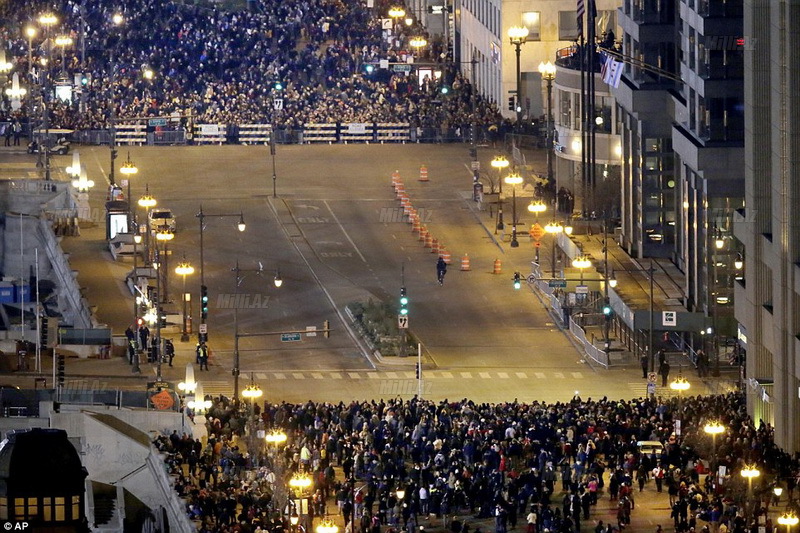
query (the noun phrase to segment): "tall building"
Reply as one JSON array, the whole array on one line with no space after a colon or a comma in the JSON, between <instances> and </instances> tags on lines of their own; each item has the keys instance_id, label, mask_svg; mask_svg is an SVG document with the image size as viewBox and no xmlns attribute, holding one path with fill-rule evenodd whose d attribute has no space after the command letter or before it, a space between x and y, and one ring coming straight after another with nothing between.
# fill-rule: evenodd
<instances>
[{"instance_id":1,"label":"tall building","mask_svg":"<svg viewBox=\"0 0 800 533\"><path fill-rule=\"evenodd\" d=\"M694 350L706 349L712 362L735 351L736 328L733 318L733 290L740 249L732 234L733 212L742 206L744 194L743 149L744 129L742 11L741 0L714 2L707 0L663 0L659 2L624 0L620 16L623 38L623 52L628 58L620 86L613 90L622 127L622 246L633 258L655 257L671 260L684 274L682 305L690 312L704 313L712 329L684 332L684 338Z\"/></svg>"},{"instance_id":2,"label":"tall building","mask_svg":"<svg viewBox=\"0 0 800 533\"><path fill-rule=\"evenodd\" d=\"M735 235L744 245L744 277L736 285L735 315L740 324L739 337L741 345L746 349L747 393L748 410L757 424L760 419L775 426L775 442L787 451L800 451L800 384L798 380L800 349L800 218L794 210L800 205L800 106L796 96L800 91L800 32L800 0L744 0L745 74L745 208L735 212Z\"/></svg>"}]
</instances>

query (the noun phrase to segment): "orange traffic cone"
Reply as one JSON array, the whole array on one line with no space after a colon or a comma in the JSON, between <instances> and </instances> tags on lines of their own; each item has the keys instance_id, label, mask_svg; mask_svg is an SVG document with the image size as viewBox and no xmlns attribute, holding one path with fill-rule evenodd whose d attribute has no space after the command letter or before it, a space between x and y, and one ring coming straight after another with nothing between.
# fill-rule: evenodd
<instances>
[{"instance_id":1,"label":"orange traffic cone","mask_svg":"<svg viewBox=\"0 0 800 533\"><path fill-rule=\"evenodd\" d=\"M422 165L420 168L420 176L418 181L422 182L426 182L430 181L428 175L428 171L426 166Z\"/></svg>"},{"instance_id":2,"label":"orange traffic cone","mask_svg":"<svg viewBox=\"0 0 800 533\"><path fill-rule=\"evenodd\" d=\"M495 259L493 269L493 274L499 274L502 272L501 261L500 259Z\"/></svg>"},{"instance_id":3,"label":"orange traffic cone","mask_svg":"<svg viewBox=\"0 0 800 533\"><path fill-rule=\"evenodd\" d=\"M425 239L424 247L427 248L432 248L433 246L434 239L432 238L431 234L426 232Z\"/></svg>"},{"instance_id":4,"label":"orange traffic cone","mask_svg":"<svg viewBox=\"0 0 800 533\"><path fill-rule=\"evenodd\" d=\"M463 271L470 271L471 269L470 264L470 260L468 256L469 255L465 253L461 260L461 265L460 270Z\"/></svg>"},{"instance_id":5,"label":"orange traffic cone","mask_svg":"<svg viewBox=\"0 0 800 533\"><path fill-rule=\"evenodd\" d=\"M425 243L427 238L428 234L427 228L424 226L422 226L419 233L419 241Z\"/></svg>"},{"instance_id":6,"label":"orange traffic cone","mask_svg":"<svg viewBox=\"0 0 800 533\"><path fill-rule=\"evenodd\" d=\"M395 170L392 174L392 187L395 188L399 182L400 180L399 170Z\"/></svg>"},{"instance_id":7,"label":"orange traffic cone","mask_svg":"<svg viewBox=\"0 0 800 533\"><path fill-rule=\"evenodd\" d=\"M421 229L421 225L418 217L414 217L412 224L412 231L415 232L419 232Z\"/></svg>"},{"instance_id":8,"label":"orange traffic cone","mask_svg":"<svg viewBox=\"0 0 800 533\"><path fill-rule=\"evenodd\" d=\"M440 255L444 260L445 263L449 265L452 262L451 253L445 249L441 248L440 251Z\"/></svg>"}]
</instances>

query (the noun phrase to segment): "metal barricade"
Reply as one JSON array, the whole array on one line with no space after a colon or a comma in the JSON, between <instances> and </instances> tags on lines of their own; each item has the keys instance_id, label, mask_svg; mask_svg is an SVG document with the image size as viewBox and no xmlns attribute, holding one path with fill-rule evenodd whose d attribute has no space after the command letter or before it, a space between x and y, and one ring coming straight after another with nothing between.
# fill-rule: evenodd
<instances>
[{"instance_id":1,"label":"metal barricade","mask_svg":"<svg viewBox=\"0 0 800 533\"><path fill-rule=\"evenodd\" d=\"M272 136L272 126L269 124L238 124L238 137L239 143L243 145L260 144L270 144Z\"/></svg>"},{"instance_id":2,"label":"metal barricade","mask_svg":"<svg viewBox=\"0 0 800 533\"><path fill-rule=\"evenodd\" d=\"M146 133L147 127L145 124L117 124L115 127L115 140L117 145L136 145L140 146L147 143L147 137Z\"/></svg>"},{"instance_id":3,"label":"metal barricade","mask_svg":"<svg viewBox=\"0 0 800 533\"><path fill-rule=\"evenodd\" d=\"M186 133L183 129L174 131L169 130L165 131L157 131L148 133L148 145L179 145L186 144Z\"/></svg>"},{"instance_id":4,"label":"metal barricade","mask_svg":"<svg viewBox=\"0 0 800 533\"><path fill-rule=\"evenodd\" d=\"M314 123L310 124L305 124L303 132L303 142L308 143L324 142L333 143L338 142L338 126L334 123Z\"/></svg>"},{"instance_id":5,"label":"metal barricade","mask_svg":"<svg viewBox=\"0 0 800 533\"><path fill-rule=\"evenodd\" d=\"M344 143L353 142L371 142L374 138L374 126L370 123L345 123L340 126L339 140Z\"/></svg>"},{"instance_id":6,"label":"metal barricade","mask_svg":"<svg viewBox=\"0 0 800 533\"><path fill-rule=\"evenodd\" d=\"M375 141L380 143L389 142L400 142L405 143L411 140L410 133L410 127L408 123L375 123Z\"/></svg>"},{"instance_id":7,"label":"metal barricade","mask_svg":"<svg viewBox=\"0 0 800 533\"><path fill-rule=\"evenodd\" d=\"M223 124L196 124L194 130L194 140L195 144L223 144L226 140L226 126Z\"/></svg>"}]
</instances>

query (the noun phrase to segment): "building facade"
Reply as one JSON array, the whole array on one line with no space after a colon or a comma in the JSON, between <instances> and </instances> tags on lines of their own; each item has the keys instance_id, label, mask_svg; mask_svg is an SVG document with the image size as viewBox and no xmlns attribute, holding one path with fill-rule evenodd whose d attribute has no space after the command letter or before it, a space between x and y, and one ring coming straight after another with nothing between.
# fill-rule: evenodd
<instances>
[{"instance_id":1,"label":"building facade","mask_svg":"<svg viewBox=\"0 0 800 533\"><path fill-rule=\"evenodd\" d=\"M622 131L622 224L621 244L631 256L664 258L673 262L684 273L683 305L688 311L704 313L713 325L707 330L694 332L686 338L695 350L705 349L713 363L735 351L734 286L740 249L732 234L733 212L742 206L744 195L744 137L742 11L741 1L713 2L702 0L664 0L660 2L625 0L620 11L624 54L629 57L619 89L614 89Z\"/></svg>"},{"instance_id":2,"label":"building facade","mask_svg":"<svg viewBox=\"0 0 800 533\"><path fill-rule=\"evenodd\" d=\"M745 208L734 213L735 235L744 246L744 274L735 286L735 315L740 325L739 337L742 347L746 349L747 395L748 410L756 423L761 419L775 426L775 443L791 453L800 450L800 386L798 362L800 355L800 221L795 210L800 203L800 106L796 96L800 90L800 33L800 0L744 0L744 70L745 88L744 99L746 131L744 164L745 180Z\"/></svg>"}]
</instances>

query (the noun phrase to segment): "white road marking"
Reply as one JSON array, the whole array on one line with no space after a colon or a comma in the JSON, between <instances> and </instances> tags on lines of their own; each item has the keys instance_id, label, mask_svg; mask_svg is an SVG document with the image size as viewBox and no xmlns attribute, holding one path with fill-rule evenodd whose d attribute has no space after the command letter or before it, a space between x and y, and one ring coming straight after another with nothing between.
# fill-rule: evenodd
<instances>
[{"instance_id":1,"label":"white road marking","mask_svg":"<svg viewBox=\"0 0 800 533\"><path fill-rule=\"evenodd\" d=\"M351 379L358 380L362 379L360 374L356 372L348 372L348 375Z\"/></svg>"},{"instance_id":2,"label":"white road marking","mask_svg":"<svg viewBox=\"0 0 800 533\"><path fill-rule=\"evenodd\" d=\"M480 372L479 374L480 378L486 379L490 379L490 374L486 372Z\"/></svg>"},{"instance_id":3,"label":"white road marking","mask_svg":"<svg viewBox=\"0 0 800 533\"><path fill-rule=\"evenodd\" d=\"M397 379L398 377L397 372L386 372L386 378L393 379Z\"/></svg>"},{"instance_id":4,"label":"white road marking","mask_svg":"<svg viewBox=\"0 0 800 533\"><path fill-rule=\"evenodd\" d=\"M505 372L498 372L498 377L502 379L509 379L509 374Z\"/></svg>"},{"instance_id":5,"label":"white road marking","mask_svg":"<svg viewBox=\"0 0 800 533\"><path fill-rule=\"evenodd\" d=\"M573 378L578 379L582 379L583 377L582 373L580 372L572 372L571 374Z\"/></svg>"},{"instance_id":6,"label":"white road marking","mask_svg":"<svg viewBox=\"0 0 800 533\"><path fill-rule=\"evenodd\" d=\"M260 380L264 380L268 379L266 374L264 373L255 373L255 377Z\"/></svg>"},{"instance_id":7,"label":"white road marking","mask_svg":"<svg viewBox=\"0 0 800 533\"><path fill-rule=\"evenodd\" d=\"M527 379L527 375L525 373L521 372L516 372L515 374L517 378L523 379Z\"/></svg>"},{"instance_id":8,"label":"white road marking","mask_svg":"<svg viewBox=\"0 0 800 533\"><path fill-rule=\"evenodd\" d=\"M339 373L332 373L330 374L332 379L339 380L343 379L343 376Z\"/></svg>"},{"instance_id":9,"label":"white road marking","mask_svg":"<svg viewBox=\"0 0 800 533\"><path fill-rule=\"evenodd\" d=\"M554 375L554 377L560 379L564 379L565 376L564 375L562 372L555 372Z\"/></svg>"},{"instance_id":10,"label":"white road marking","mask_svg":"<svg viewBox=\"0 0 800 533\"><path fill-rule=\"evenodd\" d=\"M286 379L286 375L283 373L274 373L273 375L275 379L283 380Z\"/></svg>"},{"instance_id":11,"label":"white road marking","mask_svg":"<svg viewBox=\"0 0 800 533\"><path fill-rule=\"evenodd\" d=\"M473 377L471 372L460 372L461 377L463 378L470 379Z\"/></svg>"},{"instance_id":12,"label":"white road marking","mask_svg":"<svg viewBox=\"0 0 800 533\"><path fill-rule=\"evenodd\" d=\"M353 247L363 262L367 263L365 258L349 235L334 213L326 200L323 202L331 214L336 223L340 228L342 232Z\"/></svg>"},{"instance_id":13,"label":"white road marking","mask_svg":"<svg viewBox=\"0 0 800 533\"><path fill-rule=\"evenodd\" d=\"M292 373L292 376L296 379L301 380L305 379L305 375L301 373Z\"/></svg>"},{"instance_id":14,"label":"white road marking","mask_svg":"<svg viewBox=\"0 0 800 533\"><path fill-rule=\"evenodd\" d=\"M378 379L380 376L376 373L367 373L368 378L371 379Z\"/></svg>"},{"instance_id":15,"label":"white road marking","mask_svg":"<svg viewBox=\"0 0 800 533\"><path fill-rule=\"evenodd\" d=\"M454 377L454 375L450 372L442 372L441 375L442 378L449 379L453 379Z\"/></svg>"},{"instance_id":16,"label":"white road marking","mask_svg":"<svg viewBox=\"0 0 800 533\"><path fill-rule=\"evenodd\" d=\"M537 379L545 379L546 377L544 373L536 372L535 375Z\"/></svg>"},{"instance_id":17,"label":"white road marking","mask_svg":"<svg viewBox=\"0 0 800 533\"><path fill-rule=\"evenodd\" d=\"M311 375L313 379L324 379L324 376L320 373L312 373Z\"/></svg>"}]
</instances>

